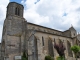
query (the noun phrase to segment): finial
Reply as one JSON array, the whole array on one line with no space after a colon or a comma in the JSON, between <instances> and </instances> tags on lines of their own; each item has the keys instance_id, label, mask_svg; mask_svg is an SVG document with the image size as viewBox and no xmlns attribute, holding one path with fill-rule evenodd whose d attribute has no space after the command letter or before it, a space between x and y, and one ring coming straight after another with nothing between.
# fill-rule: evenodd
<instances>
[{"instance_id":1,"label":"finial","mask_svg":"<svg viewBox=\"0 0 80 60\"><path fill-rule=\"evenodd\" d=\"M72 27L73 27L72 23L71 26Z\"/></svg>"}]
</instances>

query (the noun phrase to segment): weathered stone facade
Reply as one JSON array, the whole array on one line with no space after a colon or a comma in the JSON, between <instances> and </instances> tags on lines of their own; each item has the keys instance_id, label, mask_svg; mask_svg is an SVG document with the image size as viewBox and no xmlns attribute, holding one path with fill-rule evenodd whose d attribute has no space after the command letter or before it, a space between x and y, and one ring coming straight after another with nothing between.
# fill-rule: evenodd
<instances>
[{"instance_id":1,"label":"weathered stone facade","mask_svg":"<svg viewBox=\"0 0 80 60\"><path fill-rule=\"evenodd\" d=\"M1 60L1 42L0 44L0 60Z\"/></svg>"},{"instance_id":2,"label":"weathered stone facade","mask_svg":"<svg viewBox=\"0 0 80 60\"><path fill-rule=\"evenodd\" d=\"M7 12L5 22L4 20L3 31L1 45L1 60L15 60L20 59L20 55L21 57L23 53L23 51L26 51L26 54L28 54L28 59L31 60L44 60L45 56L49 55L53 57L55 59L59 56L57 52L54 48L54 40L58 43L60 41L65 41L63 42L66 48L65 53L65 57L67 60L71 59L69 60L73 59L76 60L72 57L74 57L74 55L72 51L71 52L70 47L74 45L74 44L78 44L79 45L80 40L79 36L80 38L79 33L77 36L77 32L73 27L72 25L68 30L64 31L60 31L53 29L38 25L28 22L24 19L23 14L24 7L22 5L15 2L10 2L7 7ZM19 58L16 58L17 57Z\"/></svg>"}]
</instances>

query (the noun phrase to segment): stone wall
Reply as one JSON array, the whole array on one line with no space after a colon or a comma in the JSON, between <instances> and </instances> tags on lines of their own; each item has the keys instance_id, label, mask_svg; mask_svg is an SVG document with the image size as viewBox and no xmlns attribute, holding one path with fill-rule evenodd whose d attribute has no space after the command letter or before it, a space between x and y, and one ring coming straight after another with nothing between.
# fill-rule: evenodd
<instances>
[{"instance_id":1,"label":"stone wall","mask_svg":"<svg viewBox=\"0 0 80 60\"><path fill-rule=\"evenodd\" d=\"M67 30L63 32L63 35L69 37L71 36L70 32L71 31Z\"/></svg>"},{"instance_id":2,"label":"stone wall","mask_svg":"<svg viewBox=\"0 0 80 60\"><path fill-rule=\"evenodd\" d=\"M77 60L75 59L77 58L72 57L68 57L68 58L65 59L68 60ZM80 60L80 58L77 59L78 60Z\"/></svg>"},{"instance_id":3,"label":"stone wall","mask_svg":"<svg viewBox=\"0 0 80 60\"><path fill-rule=\"evenodd\" d=\"M65 52L66 58L68 58L68 54L69 56L67 45L68 47L67 41L69 41L72 47L73 43L72 45L72 39L67 37L57 36L59 35L53 35L45 33L40 32L36 32L35 35L37 37L37 41L39 41L38 44L39 44L38 49L38 56L41 55L40 57L42 57L41 60L44 60L45 56L48 55L49 55L49 51L48 47L49 49L48 45L48 41L51 40L52 40L54 53L54 58L56 59L57 56L59 56L57 52L54 48L54 38L55 40L58 44L59 40L64 41L64 44L66 48ZM44 39L44 45L43 47L42 40L42 35Z\"/></svg>"},{"instance_id":4,"label":"stone wall","mask_svg":"<svg viewBox=\"0 0 80 60\"><path fill-rule=\"evenodd\" d=\"M27 25L28 30L29 29L33 29L39 31L46 32L44 33L49 33L57 35L62 35L62 31L57 30L46 27L34 24L28 22Z\"/></svg>"},{"instance_id":5,"label":"stone wall","mask_svg":"<svg viewBox=\"0 0 80 60\"><path fill-rule=\"evenodd\" d=\"M0 60L1 60L1 42L0 44Z\"/></svg>"},{"instance_id":6,"label":"stone wall","mask_svg":"<svg viewBox=\"0 0 80 60\"><path fill-rule=\"evenodd\" d=\"M51 49L52 47L54 52L54 56L51 57L54 57L56 59L57 56L59 56L57 52L54 47L54 40L55 40L57 44L59 41L60 40L63 42L66 48L65 53L65 57L69 60L76 60L73 58L69 57L69 53L70 54L68 51L70 50L68 47L67 41L68 42L71 44L72 47L73 43L72 41L73 41L71 37L75 37L76 36L76 32L74 28L73 27L69 29L70 30L64 32L62 31L57 30L42 26L34 24L28 22L27 24L27 22L23 17L23 6L19 4L13 2L12 4L11 2L7 8L8 8L6 19L4 22L3 32L2 39L2 44L1 42L2 46L3 52L1 52L2 54L2 58L7 57L9 57L9 60L14 60L15 55L16 56L18 56L22 55L22 54L25 49L28 53L29 60L44 60L45 56L50 54L52 50L49 50L49 47L52 46ZM21 11L20 10L20 15L16 16L18 15L15 15L15 10L16 6L20 6L19 7ZM52 42L51 44L53 45L51 45L47 42L51 41ZM36 32L34 33L34 29ZM44 45L43 43L44 40ZM34 34L33 36L33 32ZM42 40L43 38L43 42Z\"/></svg>"}]
</instances>

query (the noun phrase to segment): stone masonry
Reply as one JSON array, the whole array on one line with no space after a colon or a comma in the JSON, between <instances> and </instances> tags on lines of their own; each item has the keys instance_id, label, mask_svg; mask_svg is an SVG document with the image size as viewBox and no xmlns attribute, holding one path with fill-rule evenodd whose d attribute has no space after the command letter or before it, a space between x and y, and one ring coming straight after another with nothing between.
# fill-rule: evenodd
<instances>
[{"instance_id":1,"label":"stone masonry","mask_svg":"<svg viewBox=\"0 0 80 60\"><path fill-rule=\"evenodd\" d=\"M28 56L28 60L44 60L45 58L45 56L49 55L55 59L56 60L57 57L59 56L57 52L54 47L54 41L55 39L56 43L59 43L59 41L62 41L65 47L66 47L65 54L65 58L68 60L75 60L74 55L74 54L70 49L70 47L76 44L80 46L80 34L77 34L77 32L72 25L69 29L68 29L65 31L61 31L57 30L42 26L28 22L27 21L23 16L23 13L24 9L23 5L20 4L15 2L10 2L7 7L7 11L6 18L4 22L3 29L2 38L0 52L1 50L1 58L0 60L21 60L21 57L24 51L25 51L27 56ZM79 56L80 58L80 55L78 55Z\"/></svg>"}]
</instances>

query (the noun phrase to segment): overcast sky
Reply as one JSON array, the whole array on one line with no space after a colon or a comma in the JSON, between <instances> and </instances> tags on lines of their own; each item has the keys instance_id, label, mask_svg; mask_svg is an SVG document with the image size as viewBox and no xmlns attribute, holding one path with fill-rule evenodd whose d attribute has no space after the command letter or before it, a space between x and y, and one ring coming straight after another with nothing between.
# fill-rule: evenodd
<instances>
[{"instance_id":1,"label":"overcast sky","mask_svg":"<svg viewBox=\"0 0 80 60\"><path fill-rule=\"evenodd\" d=\"M2 37L2 33L3 23L5 19L6 13L6 7L10 1L15 1L19 3L24 5L24 18L29 22L44 26L55 29L63 31L69 29L71 26L72 23L73 27L78 31L76 32L80 32L80 23L79 25L80 21L80 0L2 0L0 3L0 41Z\"/></svg>"}]
</instances>

